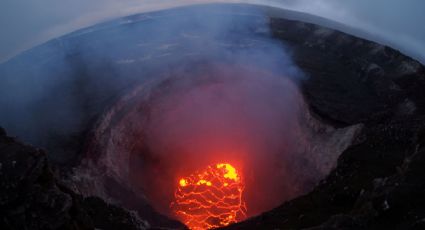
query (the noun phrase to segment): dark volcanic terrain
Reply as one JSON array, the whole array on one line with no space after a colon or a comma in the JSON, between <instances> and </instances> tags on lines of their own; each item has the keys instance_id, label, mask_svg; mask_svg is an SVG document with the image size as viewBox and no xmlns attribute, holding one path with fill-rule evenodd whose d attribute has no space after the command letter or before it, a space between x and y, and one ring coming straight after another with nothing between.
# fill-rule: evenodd
<instances>
[{"instance_id":1,"label":"dark volcanic terrain","mask_svg":"<svg viewBox=\"0 0 425 230\"><path fill-rule=\"evenodd\" d=\"M159 215L147 204L138 214L110 204L99 198L80 195L70 182L71 169L80 163L87 139L103 113L124 94L130 92L133 87L147 82L155 76L188 61L198 61L203 51L194 54L178 44L196 42L209 34L197 34L197 28L179 26L159 40L150 34L165 32L154 23L174 20L191 21L191 13L201 11L208 20L220 18L222 13L240 16L250 27L242 33L262 34L263 28L256 27L266 21L272 35L288 48L296 65L304 72L306 77L300 83L301 90L313 115L322 122L338 128L359 124L364 125L351 145L340 155L335 169L311 191L263 214L230 226L225 229L425 229L425 67L418 62L388 47L325 27L302 22L304 15L282 10L261 8L261 14L255 14L257 6L229 5L224 9L213 6L200 6L136 15L81 30L53 40L26 52L0 65L0 125L9 133L0 129L0 229L145 229L154 228L173 229L182 228L181 224ZM220 45L236 49L264 45L251 39L226 41ZM124 79L107 84L114 78ZM69 101L73 101L71 107L64 107ZM39 82L52 82L46 86ZM325 24L327 20L316 18ZM23 145L18 139L31 145Z\"/></svg>"}]
</instances>

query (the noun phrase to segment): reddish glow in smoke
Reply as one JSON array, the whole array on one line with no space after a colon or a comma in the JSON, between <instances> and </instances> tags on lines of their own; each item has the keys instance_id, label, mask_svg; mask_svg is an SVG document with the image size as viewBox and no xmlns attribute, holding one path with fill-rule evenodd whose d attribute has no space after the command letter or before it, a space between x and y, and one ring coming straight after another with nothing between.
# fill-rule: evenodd
<instances>
[{"instance_id":1,"label":"reddish glow in smoke","mask_svg":"<svg viewBox=\"0 0 425 230\"><path fill-rule=\"evenodd\" d=\"M187 177L181 178L178 183L175 193L175 199L170 206L177 218L179 219L191 229L201 230L222 227L242 220L246 218L247 207L243 198L244 185L242 176L239 173L231 164L224 163L208 166L205 170L196 172Z\"/></svg>"},{"instance_id":2,"label":"reddish glow in smoke","mask_svg":"<svg viewBox=\"0 0 425 230\"><path fill-rule=\"evenodd\" d=\"M149 150L150 156L143 155L143 165L136 167L139 172L136 181L142 181L144 191L148 198L159 211L174 216L169 204L175 200L174 193L177 182L205 166L217 162L230 162L244 177L244 198L248 209L245 215L252 216L275 207L296 194L297 187L290 183L291 179L287 165L291 163L290 155L295 141L293 133L297 132L297 118L302 98L291 80L283 76L276 76L266 71L260 71L251 67L218 65L196 76L176 78L161 85L159 89L150 94L148 118L125 118L129 120L138 120L144 123L143 145ZM183 184L191 181L182 181ZM184 222L187 218L181 218Z\"/></svg>"}]
</instances>

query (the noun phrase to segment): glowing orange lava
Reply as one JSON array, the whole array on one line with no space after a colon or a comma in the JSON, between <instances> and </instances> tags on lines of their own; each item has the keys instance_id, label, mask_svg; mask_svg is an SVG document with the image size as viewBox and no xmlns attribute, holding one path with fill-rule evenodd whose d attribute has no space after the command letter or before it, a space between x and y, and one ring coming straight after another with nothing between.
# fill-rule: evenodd
<instances>
[{"instance_id":1,"label":"glowing orange lava","mask_svg":"<svg viewBox=\"0 0 425 230\"><path fill-rule=\"evenodd\" d=\"M208 229L221 227L238 222L246 218L246 205L242 197L244 186L241 176L233 166L227 163L222 163L214 165L208 166L203 172L196 172L188 177L182 178L178 181L178 185L175 194L175 200L170 206L178 219L179 219L188 227L195 230Z\"/></svg>"}]
</instances>

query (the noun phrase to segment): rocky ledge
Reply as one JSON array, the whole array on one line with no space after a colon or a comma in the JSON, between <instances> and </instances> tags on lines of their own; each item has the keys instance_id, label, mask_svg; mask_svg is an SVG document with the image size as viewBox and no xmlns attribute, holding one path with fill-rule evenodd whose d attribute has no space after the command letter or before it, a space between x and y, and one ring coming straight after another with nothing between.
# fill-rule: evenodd
<instances>
[{"instance_id":1,"label":"rocky ledge","mask_svg":"<svg viewBox=\"0 0 425 230\"><path fill-rule=\"evenodd\" d=\"M344 126L362 123L364 128L354 143L341 154L336 169L312 191L261 215L228 227L228 229L425 229L425 129L425 68L419 63L390 48L323 27L297 21L278 18L269 20L273 37L280 39L292 49L295 63L310 77L301 86L311 110L336 126ZM68 189L48 162L44 152L33 147L24 145L9 137L0 128L0 229L146 229L153 225L151 221L94 197L84 198ZM117 41L121 41L119 49L135 50L138 40L129 35L140 21L135 17L125 18L126 22L113 27L102 27L97 36L93 33L80 33L55 40L4 66L2 78L8 76L13 83L20 76L24 82L44 76L44 71L37 74L24 72L31 66L41 65L49 57L49 61L59 60L62 54L71 60L69 68L73 69L70 79L76 79L72 83L78 87L68 92L86 92L77 94L82 106L88 109L82 127L88 128L98 112L104 109L101 105L108 105L109 101L97 95L90 95L99 84L80 84L87 82L92 83L88 78L102 82L100 76L115 77L114 71L110 71L112 63L119 67L123 63L118 60L113 62L94 61L82 64L83 51L102 50L120 53L109 46ZM43 118L33 129L45 133L49 129L43 119L53 111L62 111L46 106L63 103L52 100L56 103L35 104L37 118ZM141 68L140 62L125 62L127 72L134 74L133 70L149 70L152 62ZM79 50L80 44L95 37L92 49ZM25 106L16 106L16 111L6 111L12 114L26 113ZM51 156L63 156L68 154L58 154L59 150L50 147ZM71 152L77 157L79 144L73 144ZM45 75L46 79L57 76L57 71ZM54 91L48 98L62 98ZM156 21L155 15L141 16ZM11 90L10 98L15 98L17 91ZM20 125L26 128L25 120L19 120ZM146 58L135 56L133 60L146 60ZM113 90L116 94L126 85ZM62 122L63 117L55 116L58 122ZM99 95L111 93L105 89ZM67 157L60 161L70 163ZM52 53L59 56L47 56Z\"/></svg>"},{"instance_id":2,"label":"rocky ledge","mask_svg":"<svg viewBox=\"0 0 425 230\"><path fill-rule=\"evenodd\" d=\"M343 153L339 159L337 168L309 194L288 202L269 212L229 227L226 229L354 229L425 229L425 163L425 117L417 117L408 119L371 124L367 124L355 143Z\"/></svg>"},{"instance_id":3,"label":"rocky ledge","mask_svg":"<svg viewBox=\"0 0 425 230\"><path fill-rule=\"evenodd\" d=\"M0 229L6 230L9 229L41 229L45 230L52 229L109 229L113 230L120 229L149 229L149 224L139 218L134 214L123 209L109 204L98 198L94 197L90 197L84 198L74 193L64 185L57 177L55 171L50 165L43 151L27 145L20 143L13 138L7 136L5 131L0 127Z\"/></svg>"},{"instance_id":4,"label":"rocky ledge","mask_svg":"<svg viewBox=\"0 0 425 230\"><path fill-rule=\"evenodd\" d=\"M366 125L354 144L341 155L336 169L310 193L290 201L271 211L237 224L227 227L227 229L425 229L425 223L425 148L425 117L418 116L407 119L386 121ZM83 197L73 192L65 186L49 163L44 152L31 146L25 145L6 135L4 130L0 129L0 214L0 229L152 229L148 222L134 213L110 204L97 197ZM184 228L177 225L172 229Z\"/></svg>"}]
</instances>

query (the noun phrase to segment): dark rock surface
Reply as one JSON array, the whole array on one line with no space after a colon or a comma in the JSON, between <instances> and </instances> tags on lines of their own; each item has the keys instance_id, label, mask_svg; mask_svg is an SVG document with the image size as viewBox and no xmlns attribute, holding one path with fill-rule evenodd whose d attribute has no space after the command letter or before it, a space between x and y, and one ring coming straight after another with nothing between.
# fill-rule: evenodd
<instances>
[{"instance_id":1,"label":"dark rock surface","mask_svg":"<svg viewBox=\"0 0 425 230\"><path fill-rule=\"evenodd\" d=\"M34 230L38 229L42 230L55 229L109 229L113 230L120 229L146 229L149 227L147 223L141 220L135 215L121 208L106 204L104 201L93 197L84 198L76 194L61 184L48 162L44 152L33 147L21 144L13 138L7 136L0 127L0 229L4 230L13 229L29 229Z\"/></svg>"},{"instance_id":2,"label":"dark rock surface","mask_svg":"<svg viewBox=\"0 0 425 230\"><path fill-rule=\"evenodd\" d=\"M425 85L425 67L416 61L391 48L327 28L312 24L279 18L272 18L270 23L274 36L283 41L293 50L295 61L308 76L302 85L304 93L310 105L315 112L340 124L354 124L374 120L387 119L392 117L414 113L423 114L425 110L425 95L423 89Z\"/></svg>"},{"instance_id":3,"label":"dark rock surface","mask_svg":"<svg viewBox=\"0 0 425 230\"><path fill-rule=\"evenodd\" d=\"M425 117L419 117L404 121L394 121L368 125L358 140L358 143L352 146L341 155L337 168L319 185L310 193L289 202L265 214L227 228L228 229L355 229L423 229L425 222L425 172L423 167L425 156Z\"/></svg>"},{"instance_id":4,"label":"dark rock surface","mask_svg":"<svg viewBox=\"0 0 425 230\"><path fill-rule=\"evenodd\" d=\"M307 23L279 18L271 18L270 25L273 35L289 46L296 62L308 76L301 86L304 94L312 110L328 122L341 127L352 124L362 123L366 126L354 144L341 155L337 168L311 192L262 215L228 227L228 229L425 229L425 68L416 61L390 48L327 28ZM34 102L30 108L33 121L24 116L17 123L9 124L8 128L24 133L28 132L40 139L26 139L48 149L55 163L78 162L78 154L83 149L84 137L99 114L121 93L130 86L140 83L139 79L131 78L126 82L120 82L104 90L99 90L98 84L118 75L123 76L129 73L149 77L163 53L184 55L185 51L178 48L160 49L164 42L176 41L191 42L194 36L187 38L181 34L190 34L190 28L182 28L169 39L159 42L154 39L134 37L130 31L146 29L143 24L148 17L151 23L161 19L161 14L173 17L163 12L129 17L94 28L89 28L54 40L30 51L0 66L2 85L7 88L20 88L15 85L18 78L35 82L41 77L52 78L66 74L71 80L67 82L65 90L57 87L44 97ZM142 229L149 226L134 215L118 207L107 204L98 198L84 198L67 189L55 175L43 152L32 147L23 145L6 135L0 127L0 229ZM76 128L65 134L58 133L67 117L60 113L62 94L72 97L77 94L75 108L81 110L81 121L65 125ZM2 107L14 114L27 114L23 106L8 107L7 98L17 95L14 90L10 95L1 95ZM150 45L142 52L138 47L141 43ZM121 42L119 47L108 47L115 42ZM241 47L249 41L237 41ZM16 117L1 117L4 113L0 113L1 118L11 120ZM104 56L118 58L104 61ZM47 118L46 111L55 115ZM66 64L58 62L65 57ZM282 11L282 18L289 12ZM37 88L35 84L30 89Z\"/></svg>"}]
</instances>

